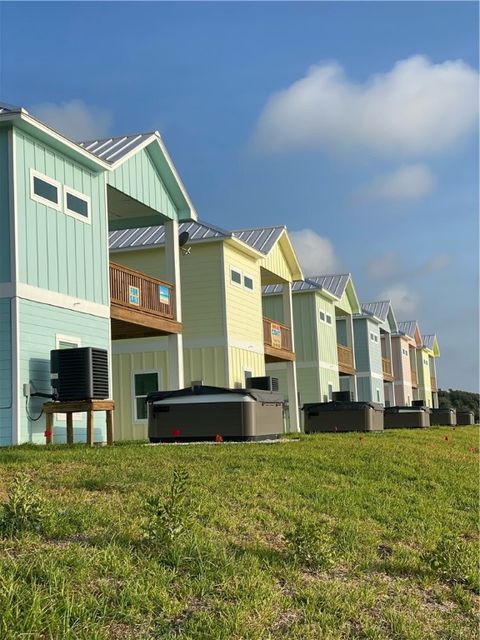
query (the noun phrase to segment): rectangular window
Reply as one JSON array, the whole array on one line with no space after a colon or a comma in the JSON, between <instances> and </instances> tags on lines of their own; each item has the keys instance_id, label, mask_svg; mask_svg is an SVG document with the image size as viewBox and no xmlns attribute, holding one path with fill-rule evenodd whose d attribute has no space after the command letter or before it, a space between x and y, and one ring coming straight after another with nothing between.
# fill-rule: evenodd
<instances>
[{"instance_id":1,"label":"rectangular window","mask_svg":"<svg viewBox=\"0 0 480 640\"><path fill-rule=\"evenodd\" d=\"M64 212L85 222L90 222L90 198L87 196L69 187L64 187Z\"/></svg>"},{"instance_id":2,"label":"rectangular window","mask_svg":"<svg viewBox=\"0 0 480 640\"><path fill-rule=\"evenodd\" d=\"M252 370L246 369L245 368L244 372L245 388L247 385L247 379L248 379L254 376L253 375Z\"/></svg>"},{"instance_id":3,"label":"rectangular window","mask_svg":"<svg viewBox=\"0 0 480 640\"><path fill-rule=\"evenodd\" d=\"M333 397L333 385L332 383L328 383L328 401L332 401Z\"/></svg>"},{"instance_id":4,"label":"rectangular window","mask_svg":"<svg viewBox=\"0 0 480 640\"><path fill-rule=\"evenodd\" d=\"M326 319L326 323L330 325L332 324L332 316L330 314L326 313L325 315Z\"/></svg>"},{"instance_id":5,"label":"rectangular window","mask_svg":"<svg viewBox=\"0 0 480 640\"><path fill-rule=\"evenodd\" d=\"M244 287L250 290L253 290L254 286L253 285L253 278L250 277L246 275L245 274L243 279L244 285Z\"/></svg>"},{"instance_id":6,"label":"rectangular window","mask_svg":"<svg viewBox=\"0 0 480 640\"><path fill-rule=\"evenodd\" d=\"M376 334L372 332L370 334L371 341L378 343L378 338L377 334Z\"/></svg>"},{"instance_id":7,"label":"rectangular window","mask_svg":"<svg viewBox=\"0 0 480 640\"><path fill-rule=\"evenodd\" d=\"M320 311L320 320L323 322L325 322L326 318L325 313L324 311Z\"/></svg>"},{"instance_id":8,"label":"rectangular window","mask_svg":"<svg viewBox=\"0 0 480 640\"><path fill-rule=\"evenodd\" d=\"M242 274L238 271L234 269L231 269L231 279L232 283L236 284L241 286L242 282Z\"/></svg>"},{"instance_id":9,"label":"rectangular window","mask_svg":"<svg viewBox=\"0 0 480 640\"><path fill-rule=\"evenodd\" d=\"M150 372L144 372L134 373L134 417L135 421L142 421L147 419L147 407L145 400L148 394L159 389L159 375L157 371L152 371Z\"/></svg>"},{"instance_id":10,"label":"rectangular window","mask_svg":"<svg viewBox=\"0 0 480 640\"><path fill-rule=\"evenodd\" d=\"M377 402L379 403L381 402L380 397L380 392L379 388L376 388L376 390Z\"/></svg>"},{"instance_id":11,"label":"rectangular window","mask_svg":"<svg viewBox=\"0 0 480 640\"><path fill-rule=\"evenodd\" d=\"M36 171L31 169L30 173L31 187L31 198L36 201L42 204L57 210L61 210L60 195L60 183L55 180Z\"/></svg>"}]
</instances>

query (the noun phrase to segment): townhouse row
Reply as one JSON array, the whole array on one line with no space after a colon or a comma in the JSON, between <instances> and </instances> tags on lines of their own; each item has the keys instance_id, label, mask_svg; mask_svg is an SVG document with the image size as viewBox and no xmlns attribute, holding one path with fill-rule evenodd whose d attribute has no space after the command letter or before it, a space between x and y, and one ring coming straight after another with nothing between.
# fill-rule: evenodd
<instances>
[{"instance_id":1,"label":"townhouse row","mask_svg":"<svg viewBox=\"0 0 480 640\"><path fill-rule=\"evenodd\" d=\"M0 104L0 435L0 445L45 442L42 400L28 395L28 385L44 393L50 393L50 350L94 345L109 352L111 397L116 401L115 427L116 439L145 439L147 431L145 397L152 390L181 388L196 379L215 386L244 387L246 378L267 375L277 377L288 402L289 430L301 429L301 404L329 400L339 390L349 390L353 398L391 404L409 404L420 398L429 406L437 406L435 358L440 354L435 335L422 336L416 322L398 323L389 301L360 304L350 274L304 277L285 227L227 230L198 220L194 207L158 132L74 143L18 107ZM58 442L65 439L65 424L59 415L54 429ZM85 425L81 414L75 422L76 439L84 439ZM96 428L95 440L105 439L101 427Z\"/></svg>"}]
</instances>

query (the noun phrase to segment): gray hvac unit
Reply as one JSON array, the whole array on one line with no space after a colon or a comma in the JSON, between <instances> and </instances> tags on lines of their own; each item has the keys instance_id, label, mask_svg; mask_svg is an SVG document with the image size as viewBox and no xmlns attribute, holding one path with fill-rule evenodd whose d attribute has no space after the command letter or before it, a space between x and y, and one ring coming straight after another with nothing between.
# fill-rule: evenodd
<instances>
[{"instance_id":1,"label":"gray hvac unit","mask_svg":"<svg viewBox=\"0 0 480 640\"><path fill-rule=\"evenodd\" d=\"M348 390L344 390L346 391L337 391L332 393L332 401L335 402L354 402L354 393Z\"/></svg>"},{"instance_id":2,"label":"gray hvac unit","mask_svg":"<svg viewBox=\"0 0 480 640\"><path fill-rule=\"evenodd\" d=\"M250 377L246 379L246 389L254 389L266 391L278 392L279 386L278 378L269 376L262 376L258 377Z\"/></svg>"},{"instance_id":3,"label":"gray hvac unit","mask_svg":"<svg viewBox=\"0 0 480 640\"><path fill-rule=\"evenodd\" d=\"M104 349L91 347L60 349L50 351L51 384L59 401L76 401L81 400L104 399L109 398L108 352Z\"/></svg>"}]
</instances>

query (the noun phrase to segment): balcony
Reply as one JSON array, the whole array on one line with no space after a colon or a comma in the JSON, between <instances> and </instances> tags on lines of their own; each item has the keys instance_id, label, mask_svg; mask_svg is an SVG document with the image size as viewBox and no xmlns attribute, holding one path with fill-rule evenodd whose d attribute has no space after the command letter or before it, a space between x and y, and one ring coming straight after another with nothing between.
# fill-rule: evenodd
<instances>
[{"instance_id":1,"label":"balcony","mask_svg":"<svg viewBox=\"0 0 480 640\"><path fill-rule=\"evenodd\" d=\"M416 371L412 370L411 373L411 381L412 387L418 388L418 382L417 375Z\"/></svg>"},{"instance_id":2,"label":"balcony","mask_svg":"<svg viewBox=\"0 0 480 640\"><path fill-rule=\"evenodd\" d=\"M394 378L392 370L392 364L390 359L382 357L382 366L383 376L384 380L391 382L395 379Z\"/></svg>"},{"instance_id":3,"label":"balcony","mask_svg":"<svg viewBox=\"0 0 480 640\"><path fill-rule=\"evenodd\" d=\"M338 368L340 374L351 375L355 375L354 361L352 349L344 345L338 344L337 345Z\"/></svg>"},{"instance_id":4,"label":"balcony","mask_svg":"<svg viewBox=\"0 0 480 640\"><path fill-rule=\"evenodd\" d=\"M159 336L180 333L182 329L181 323L177 322L174 317L174 287L170 284L125 266L110 262L110 278L111 318L112 340Z\"/></svg>"},{"instance_id":5,"label":"balcony","mask_svg":"<svg viewBox=\"0 0 480 640\"><path fill-rule=\"evenodd\" d=\"M265 362L271 362L291 361L295 360L295 355L292 349L291 328L265 317L263 319L264 342Z\"/></svg>"},{"instance_id":6,"label":"balcony","mask_svg":"<svg viewBox=\"0 0 480 640\"><path fill-rule=\"evenodd\" d=\"M435 376L431 376L430 379L431 386L431 390L434 392L436 392L438 391L436 378Z\"/></svg>"}]
</instances>

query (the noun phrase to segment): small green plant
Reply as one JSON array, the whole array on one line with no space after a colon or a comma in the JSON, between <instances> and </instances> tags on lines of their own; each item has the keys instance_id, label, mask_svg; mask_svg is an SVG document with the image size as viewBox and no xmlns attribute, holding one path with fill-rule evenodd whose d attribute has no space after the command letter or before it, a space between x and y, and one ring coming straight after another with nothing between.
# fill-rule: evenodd
<instances>
[{"instance_id":1,"label":"small green plant","mask_svg":"<svg viewBox=\"0 0 480 640\"><path fill-rule=\"evenodd\" d=\"M173 472L173 479L166 497L158 494L152 495L145 499L145 508L147 515L143 524L144 538L151 545L162 547L167 551L173 549L186 531L190 523L190 507L187 494L188 482L188 474L184 469L175 468Z\"/></svg>"},{"instance_id":2,"label":"small green plant","mask_svg":"<svg viewBox=\"0 0 480 640\"><path fill-rule=\"evenodd\" d=\"M335 552L333 540L330 533L326 530L325 523L302 520L291 530L285 536L291 555L295 562L309 568L316 569L325 570L331 567L335 561Z\"/></svg>"},{"instance_id":3,"label":"small green plant","mask_svg":"<svg viewBox=\"0 0 480 640\"><path fill-rule=\"evenodd\" d=\"M0 514L0 537L17 537L27 532L35 532L40 533L45 530L49 514L45 501L33 484L30 477L24 473L19 473L14 477L8 493L7 500L1 507Z\"/></svg>"},{"instance_id":4,"label":"small green plant","mask_svg":"<svg viewBox=\"0 0 480 640\"><path fill-rule=\"evenodd\" d=\"M453 583L463 584L478 593L480 589L479 578L478 556L477 545L462 538L463 537L448 534L441 537L434 549L425 553L423 559L433 571L447 581Z\"/></svg>"}]
</instances>

